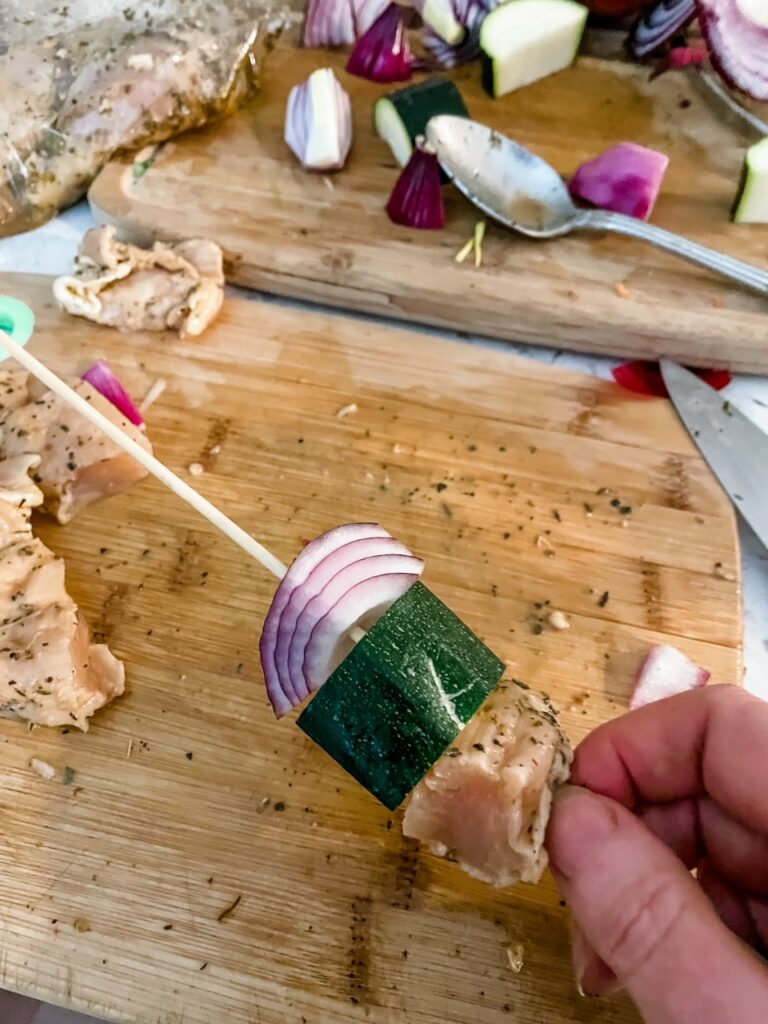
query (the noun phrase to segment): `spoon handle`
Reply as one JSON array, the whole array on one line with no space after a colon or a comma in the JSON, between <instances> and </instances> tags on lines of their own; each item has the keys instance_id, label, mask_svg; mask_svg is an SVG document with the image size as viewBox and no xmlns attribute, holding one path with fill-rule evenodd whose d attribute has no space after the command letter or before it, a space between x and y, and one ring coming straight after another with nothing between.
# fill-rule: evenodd
<instances>
[{"instance_id":1,"label":"spoon handle","mask_svg":"<svg viewBox=\"0 0 768 1024\"><path fill-rule=\"evenodd\" d=\"M763 295L768 297L768 272L749 264L689 240L681 236L635 218L607 211L579 211L578 227L599 231L609 231L646 241L657 247L722 275Z\"/></svg>"}]
</instances>

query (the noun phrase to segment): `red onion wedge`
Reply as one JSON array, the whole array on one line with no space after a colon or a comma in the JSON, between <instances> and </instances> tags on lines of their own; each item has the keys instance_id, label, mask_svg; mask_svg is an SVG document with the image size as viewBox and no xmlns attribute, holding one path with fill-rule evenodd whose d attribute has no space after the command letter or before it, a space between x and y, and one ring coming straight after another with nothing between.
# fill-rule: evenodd
<instances>
[{"instance_id":1,"label":"red onion wedge","mask_svg":"<svg viewBox=\"0 0 768 1024\"><path fill-rule=\"evenodd\" d=\"M290 651L296 648L295 638L299 624L307 608L331 581L349 567L364 560L379 556L396 556L409 555L408 549L398 541L388 535L381 537L368 537L346 543L325 556L313 569L305 581L295 588L282 612L279 632L274 654L274 663L279 676L286 679L298 701L308 696L303 673L303 656L291 666Z\"/></svg>"},{"instance_id":2,"label":"red onion wedge","mask_svg":"<svg viewBox=\"0 0 768 1024\"><path fill-rule=\"evenodd\" d=\"M82 375L82 379L87 382L104 397L130 422L138 427L143 427L145 420L125 388L105 361L98 361Z\"/></svg>"},{"instance_id":3,"label":"red onion wedge","mask_svg":"<svg viewBox=\"0 0 768 1024\"><path fill-rule=\"evenodd\" d=\"M644 12L633 28L628 40L629 49L635 57L643 58L654 53L667 43L672 41L694 18L696 14L695 0L662 0Z\"/></svg>"},{"instance_id":4,"label":"red onion wedge","mask_svg":"<svg viewBox=\"0 0 768 1024\"><path fill-rule=\"evenodd\" d=\"M390 537L387 531L376 524L349 524L329 531L307 544L291 565L276 592L264 623L260 640L260 654L268 695L279 718L299 702L284 673L278 672L275 657L282 615L295 589L306 581L314 569L325 557L344 545L358 539Z\"/></svg>"},{"instance_id":5,"label":"red onion wedge","mask_svg":"<svg viewBox=\"0 0 768 1024\"><path fill-rule=\"evenodd\" d=\"M710 673L699 666L675 647L668 645L659 645L651 648L639 669L629 707L633 710L650 703L704 686L710 678Z\"/></svg>"},{"instance_id":6,"label":"red onion wedge","mask_svg":"<svg viewBox=\"0 0 768 1024\"><path fill-rule=\"evenodd\" d=\"M699 22L705 39L709 47L712 64L729 84L757 100L768 100L768 4L763 0L696 0Z\"/></svg>"},{"instance_id":7,"label":"red onion wedge","mask_svg":"<svg viewBox=\"0 0 768 1024\"><path fill-rule=\"evenodd\" d=\"M347 64L347 72L370 81L385 83L409 80L413 66L413 59L405 27L404 9L396 3L390 3L374 23L358 40Z\"/></svg>"},{"instance_id":8,"label":"red onion wedge","mask_svg":"<svg viewBox=\"0 0 768 1024\"><path fill-rule=\"evenodd\" d=\"M424 0L422 14L425 24L422 33L422 40L425 46L443 67L452 67L471 62L479 58L481 54L479 37L481 24L486 15L498 5L499 0L450 0L449 6L452 10L453 19L464 29L457 39L455 32L450 32L451 21L439 22L435 15L440 8L429 0Z\"/></svg>"},{"instance_id":9,"label":"red onion wedge","mask_svg":"<svg viewBox=\"0 0 768 1024\"><path fill-rule=\"evenodd\" d=\"M443 228L445 221L445 214L440 167L436 155L432 152L425 149L416 144L410 159L398 178L388 201L386 209L389 217L394 223L410 227L430 230Z\"/></svg>"},{"instance_id":10,"label":"red onion wedge","mask_svg":"<svg viewBox=\"0 0 768 1024\"><path fill-rule=\"evenodd\" d=\"M665 398L669 397L658 362L638 360L623 364L613 369L612 374L616 382L623 387L638 394ZM713 370L694 368L689 369L716 390L721 390L732 382L732 376L728 370Z\"/></svg>"},{"instance_id":11,"label":"red onion wedge","mask_svg":"<svg viewBox=\"0 0 768 1024\"><path fill-rule=\"evenodd\" d=\"M360 35L364 34L389 5L390 0L309 0L304 27L303 40L304 46L310 48L352 45Z\"/></svg>"},{"instance_id":12,"label":"red onion wedge","mask_svg":"<svg viewBox=\"0 0 768 1024\"><path fill-rule=\"evenodd\" d=\"M307 691L305 695L317 691L354 646L348 634L355 626L369 630L386 610L416 582L423 571L424 562L410 554L376 556L354 563L341 572L306 606L294 632L289 655L291 672L294 681L302 680Z\"/></svg>"},{"instance_id":13,"label":"red onion wedge","mask_svg":"<svg viewBox=\"0 0 768 1024\"><path fill-rule=\"evenodd\" d=\"M312 683L306 678L304 667L306 648L318 623L327 620L314 642L312 664L316 666L323 656L329 664L335 651L351 649L348 631L360 622L368 629L394 600L385 596L396 590L399 597L418 579L424 563L411 556L407 549L376 524L351 524L336 528L309 543L297 557L280 583L265 621L260 643L260 654L269 697L278 718L297 705L327 678L314 672ZM341 621L346 622L354 609L354 621L339 635L333 636L330 631ZM363 586L370 577L385 580L384 585ZM302 632L299 641L292 643L298 629ZM352 590L356 597L346 599Z\"/></svg>"},{"instance_id":14,"label":"red onion wedge","mask_svg":"<svg viewBox=\"0 0 768 1024\"><path fill-rule=\"evenodd\" d=\"M669 161L664 154L633 143L620 143L579 167L568 185L572 196L598 207L645 220L649 218L655 204Z\"/></svg>"},{"instance_id":15,"label":"red onion wedge","mask_svg":"<svg viewBox=\"0 0 768 1024\"><path fill-rule=\"evenodd\" d=\"M305 168L320 171L338 170L344 166L351 147L352 137L352 116L350 99L330 68L320 68L313 72L306 81L291 90L287 103L284 134L286 142Z\"/></svg>"}]
</instances>

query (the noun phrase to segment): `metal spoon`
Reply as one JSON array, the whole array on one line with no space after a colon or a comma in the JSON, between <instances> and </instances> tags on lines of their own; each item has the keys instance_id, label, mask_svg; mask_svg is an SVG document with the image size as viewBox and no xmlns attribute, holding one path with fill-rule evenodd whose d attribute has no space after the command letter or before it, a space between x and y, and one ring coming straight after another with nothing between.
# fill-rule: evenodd
<instances>
[{"instance_id":1,"label":"metal spoon","mask_svg":"<svg viewBox=\"0 0 768 1024\"><path fill-rule=\"evenodd\" d=\"M768 297L768 272L635 218L603 210L585 210L576 208L560 175L541 158L498 132L469 119L450 115L438 115L428 122L426 135L444 171L470 200L488 215L505 225L533 238L553 238L581 229L622 234L646 241L661 249L703 266Z\"/></svg>"}]
</instances>

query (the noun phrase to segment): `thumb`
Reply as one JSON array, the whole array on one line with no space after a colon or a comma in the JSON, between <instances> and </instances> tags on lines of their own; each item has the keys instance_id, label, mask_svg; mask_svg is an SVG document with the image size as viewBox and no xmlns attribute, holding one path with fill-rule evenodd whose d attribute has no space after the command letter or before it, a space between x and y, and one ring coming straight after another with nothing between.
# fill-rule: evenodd
<instances>
[{"instance_id":1,"label":"thumb","mask_svg":"<svg viewBox=\"0 0 768 1024\"><path fill-rule=\"evenodd\" d=\"M578 787L564 786L555 801L547 839L553 872L589 947L632 996L647 1024L699 1024L703 1021L716 1021L720 1024L764 1024L768 1016L768 971L765 965L722 924L702 890L674 854L622 805Z\"/></svg>"}]
</instances>

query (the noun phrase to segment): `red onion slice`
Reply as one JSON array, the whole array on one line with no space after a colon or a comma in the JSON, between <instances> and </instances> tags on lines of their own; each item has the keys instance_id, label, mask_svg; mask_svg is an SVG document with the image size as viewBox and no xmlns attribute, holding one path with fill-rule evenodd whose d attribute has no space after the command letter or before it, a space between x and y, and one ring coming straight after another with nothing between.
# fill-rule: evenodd
<instances>
[{"instance_id":1,"label":"red onion slice","mask_svg":"<svg viewBox=\"0 0 768 1024\"><path fill-rule=\"evenodd\" d=\"M353 645L348 639L349 632L356 626L367 622L374 623L404 594L416 583L423 568L423 563L413 557L419 568L413 572L393 573L363 580L346 592L326 613L316 624L307 644L303 667L309 690L313 692L321 686L349 652Z\"/></svg>"},{"instance_id":2,"label":"red onion slice","mask_svg":"<svg viewBox=\"0 0 768 1024\"><path fill-rule=\"evenodd\" d=\"M714 67L729 84L757 100L768 100L768 6L761 0L696 0L699 22L710 52L710 58Z\"/></svg>"},{"instance_id":3,"label":"red onion slice","mask_svg":"<svg viewBox=\"0 0 768 1024\"><path fill-rule=\"evenodd\" d=\"M699 666L676 648L670 645L659 645L651 648L643 662L638 673L629 707L634 710L647 704L704 686L710 678L710 673Z\"/></svg>"},{"instance_id":4,"label":"red onion slice","mask_svg":"<svg viewBox=\"0 0 768 1024\"><path fill-rule=\"evenodd\" d=\"M636 57L643 58L655 52L666 43L672 41L694 18L696 14L695 0L661 0L657 4L644 12L630 34L628 42L629 48Z\"/></svg>"},{"instance_id":5,"label":"red onion slice","mask_svg":"<svg viewBox=\"0 0 768 1024\"><path fill-rule=\"evenodd\" d=\"M390 0L309 0L304 28L303 41L305 47L333 47L353 44L360 35L364 34L389 5Z\"/></svg>"},{"instance_id":6,"label":"red onion slice","mask_svg":"<svg viewBox=\"0 0 768 1024\"><path fill-rule=\"evenodd\" d=\"M136 426L140 427L144 425L144 419L128 392L105 361L98 361L82 375L82 379L87 382L104 397L130 422Z\"/></svg>"},{"instance_id":7,"label":"red onion slice","mask_svg":"<svg viewBox=\"0 0 768 1024\"><path fill-rule=\"evenodd\" d=\"M264 623L260 641L260 655L269 698L278 717L287 713L298 701L288 679L276 671L275 654L282 613L288 603L295 588L304 583L312 571L325 557L346 544L359 539L390 537L387 531L377 524L348 524L329 531L309 543L292 563L276 592Z\"/></svg>"},{"instance_id":8,"label":"red onion slice","mask_svg":"<svg viewBox=\"0 0 768 1024\"><path fill-rule=\"evenodd\" d=\"M378 597L379 590L389 587L389 576L397 576L397 596L401 595L417 580L424 568L424 562L410 554L402 555L384 554L360 559L338 572L304 608L293 629L290 641L288 659L291 683L300 700L305 698L324 683L330 673L322 674L324 663L330 660L330 654L339 646L346 647L345 654L352 648L352 641L347 642L349 630L361 624L370 629L372 613L377 613L383 598ZM375 604L369 604L369 590L360 586L367 583L372 583ZM311 638L314 645L313 650L322 652L311 657L309 651ZM324 624L321 632L316 633L320 622ZM354 599L348 600L349 593L355 593ZM392 588L381 591L389 594ZM406 576L410 582L403 585Z\"/></svg>"},{"instance_id":9,"label":"red onion slice","mask_svg":"<svg viewBox=\"0 0 768 1024\"><path fill-rule=\"evenodd\" d=\"M355 540L336 549L320 561L313 569L306 581L295 588L281 614L280 622L274 656L275 667L279 676L286 679L291 690L300 701L306 696L301 665L292 671L289 659L290 648L299 620L307 606L338 573L362 559L380 555L409 555L408 549L398 541L389 536Z\"/></svg>"}]
</instances>

